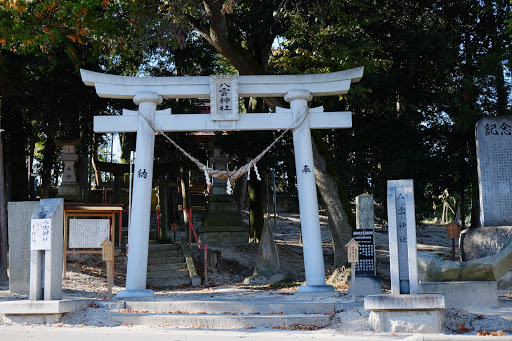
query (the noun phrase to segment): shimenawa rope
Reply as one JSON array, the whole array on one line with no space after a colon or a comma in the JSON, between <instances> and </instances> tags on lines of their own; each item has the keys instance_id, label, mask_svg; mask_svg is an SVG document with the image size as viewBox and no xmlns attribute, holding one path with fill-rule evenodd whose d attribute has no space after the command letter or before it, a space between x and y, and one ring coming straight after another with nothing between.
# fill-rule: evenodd
<instances>
[{"instance_id":1,"label":"shimenawa rope","mask_svg":"<svg viewBox=\"0 0 512 341\"><path fill-rule=\"evenodd\" d=\"M309 113L308 107L306 107L304 111L299 114L298 124L294 126L293 124L281 133L272 143L253 159L240 168L236 169L232 171L228 170L216 170L206 166L197 159L187 152L167 135L161 131L156 129L152 123L143 115L139 114L146 122L150 128L154 131L156 135L162 135L188 158L197 165L199 169L203 170L205 175L207 185L210 185L210 176L227 181L227 186L226 190L227 194L231 194L232 191L231 186L231 181L235 181L244 174L248 172L253 166L258 180L261 180L256 164L279 140L283 137L285 133L291 130L293 132L300 128L305 121Z\"/></svg>"}]
</instances>

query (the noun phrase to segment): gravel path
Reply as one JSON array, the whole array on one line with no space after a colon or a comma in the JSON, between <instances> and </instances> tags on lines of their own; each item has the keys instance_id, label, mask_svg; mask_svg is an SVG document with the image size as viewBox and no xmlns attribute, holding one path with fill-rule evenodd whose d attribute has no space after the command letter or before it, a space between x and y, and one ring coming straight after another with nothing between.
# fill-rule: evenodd
<instances>
[{"instance_id":1,"label":"gravel path","mask_svg":"<svg viewBox=\"0 0 512 341\"><path fill-rule=\"evenodd\" d=\"M300 241L300 218L298 214L286 213L279 216L277 228L272 228L275 240L279 250L281 265L290 287L272 288L268 286L243 286L243 279L252 274L258 248L257 244L232 245L216 244L209 245L209 249L220 251L222 256L222 265L218 268L209 268L209 285L196 288L183 288L172 290L162 290L155 288L155 299L162 300L217 299L275 299L290 300L297 299L297 295L293 295L299 285L304 282L304 274L302 252ZM58 324L43 326L26 325L31 328L51 328L55 327L82 328L112 327L121 328L144 328L144 326L123 326L110 322L108 317L111 313L106 307L107 290L105 268L100 256L87 255L68 260L67 275L63 282L64 298L90 298L96 302L88 308L65 315ZM484 331L507 335L512 334L512 292L502 292L499 308L486 308L459 310L455 309L446 309L446 326L442 334L475 335ZM342 283L335 283L340 296L332 299L347 303L347 309L334 315L331 325L313 333L336 333L348 335L376 335L367 324L369 312L362 308L362 298L358 298L359 304L349 304L352 298L346 295L348 287ZM437 224L419 227L417 237L419 251L436 252L447 259L450 257L451 243L446 237L445 229ZM375 235L378 274L383 277L384 292L389 289L389 256L386 230L377 229ZM333 250L326 216L321 216L321 229L327 275L332 272ZM116 275L113 290L114 294L124 288L126 259L121 249L116 252ZM9 293L8 287L0 287L0 301L23 300L28 297ZM0 319L0 328L11 325ZM201 253L193 248L192 252L200 259Z\"/></svg>"}]
</instances>

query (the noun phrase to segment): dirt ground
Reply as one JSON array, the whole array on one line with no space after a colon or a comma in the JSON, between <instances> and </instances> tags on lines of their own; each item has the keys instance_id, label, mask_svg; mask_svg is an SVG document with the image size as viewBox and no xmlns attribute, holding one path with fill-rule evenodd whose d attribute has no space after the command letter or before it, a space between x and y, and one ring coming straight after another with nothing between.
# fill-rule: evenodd
<instances>
[{"instance_id":1,"label":"dirt ground","mask_svg":"<svg viewBox=\"0 0 512 341\"><path fill-rule=\"evenodd\" d=\"M152 287L158 299L176 299L200 293L206 293L214 295L236 295L254 298L260 296L293 294L305 281L304 266L300 236L300 217L298 213L279 213L276 228L272 216L270 223L279 254L281 268L286 279L277 285L252 286L244 285L243 280L252 274L258 249L258 244L209 244L207 249L221 253L221 261L218 267L210 266L208 273L208 284L197 288L187 287L165 290ZM501 292L500 309L447 309L444 334L456 334L475 335L483 331L499 333L495 335L510 335L512 331L512 292ZM106 301L107 293L105 267L100 256L79 256L80 259L68 259L67 276L63 283L65 297L86 297ZM324 332L334 332L346 334L374 334L367 322L369 313L359 304L336 314L330 326L323 328ZM418 251L434 252L449 260L451 249L451 240L446 237L446 229L440 225L419 225L417 232ZM383 277L383 292L389 291L389 259L387 230L376 228L375 235L377 266L377 274ZM108 312L104 309L88 309L68 315L60 325L79 326L110 326L105 323ZM333 271L333 248L326 216L321 212L320 217L326 275L328 280ZM126 261L124 250L118 248L116 252L114 294L123 289L125 281ZM341 301L350 300L347 294L348 284L341 275L330 282L339 293ZM204 268L202 264L202 250L198 250L196 246L191 246L199 274L204 277ZM0 301L26 299L26 297L10 294L6 286L0 288ZM178 239L183 236L183 232L178 232Z\"/></svg>"}]
</instances>

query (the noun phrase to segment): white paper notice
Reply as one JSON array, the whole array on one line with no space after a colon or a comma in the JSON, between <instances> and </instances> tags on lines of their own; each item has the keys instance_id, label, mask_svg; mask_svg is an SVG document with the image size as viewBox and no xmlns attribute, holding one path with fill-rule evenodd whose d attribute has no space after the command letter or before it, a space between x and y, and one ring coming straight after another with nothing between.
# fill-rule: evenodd
<instances>
[{"instance_id":1,"label":"white paper notice","mask_svg":"<svg viewBox=\"0 0 512 341\"><path fill-rule=\"evenodd\" d=\"M69 241L68 246L70 249L77 248L101 248L101 244L105 239L109 239L110 219L70 219L69 230Z\"/></svg>"},{"instance_id":2,"label":"white paper notice","mask_svg":"<svg viewBox=\"0 0 512 341\"><path fill-rule=\"evenodd\" d=\"M51 219L31 219L31 250L51 250Z\"/></svg>"}]
</instances>

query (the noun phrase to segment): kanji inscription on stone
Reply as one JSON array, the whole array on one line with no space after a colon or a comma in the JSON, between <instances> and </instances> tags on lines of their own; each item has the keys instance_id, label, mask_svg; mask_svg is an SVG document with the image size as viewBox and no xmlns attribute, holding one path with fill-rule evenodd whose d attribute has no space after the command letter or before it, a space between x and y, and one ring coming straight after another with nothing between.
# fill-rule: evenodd
<instances>
[{"instance_id":1,"label":"kanji inscription on stone","mask_svg":"<svg viewBox=\"0 0 512 341\"><path fill-rule=\"evenodd\" d=\"M373 237L373 230L357 230L353 232L353 238L358 242L359 246L359 254L358 256L359 260L356 265L356 276L371 276L375 275L375 257Z\"/></svg>"},{"instance_id":2,"label":"kanji inscription on stone","mask_svg":"<svg viewBox=\"0 0 512 341\"><path fill-rule=\"evenodd\" d=\"M235 75L212 75L210 78L210 104L212 120L217 121L229 121L238 120L239 109L238 84L238 77Z\"/></svg>"},{"instance_id":3,"label":"kanji inscription on stone","mask_svg":"<svg viewBox=\"0 0 512 341\"><path fill-rule=\"evenodd\" d=\"M477 123L476 128L477 161L480 195L481 220L482 226L507 226L512 224L512 117L484 117Z\"/></svg>"}]
</instances>

